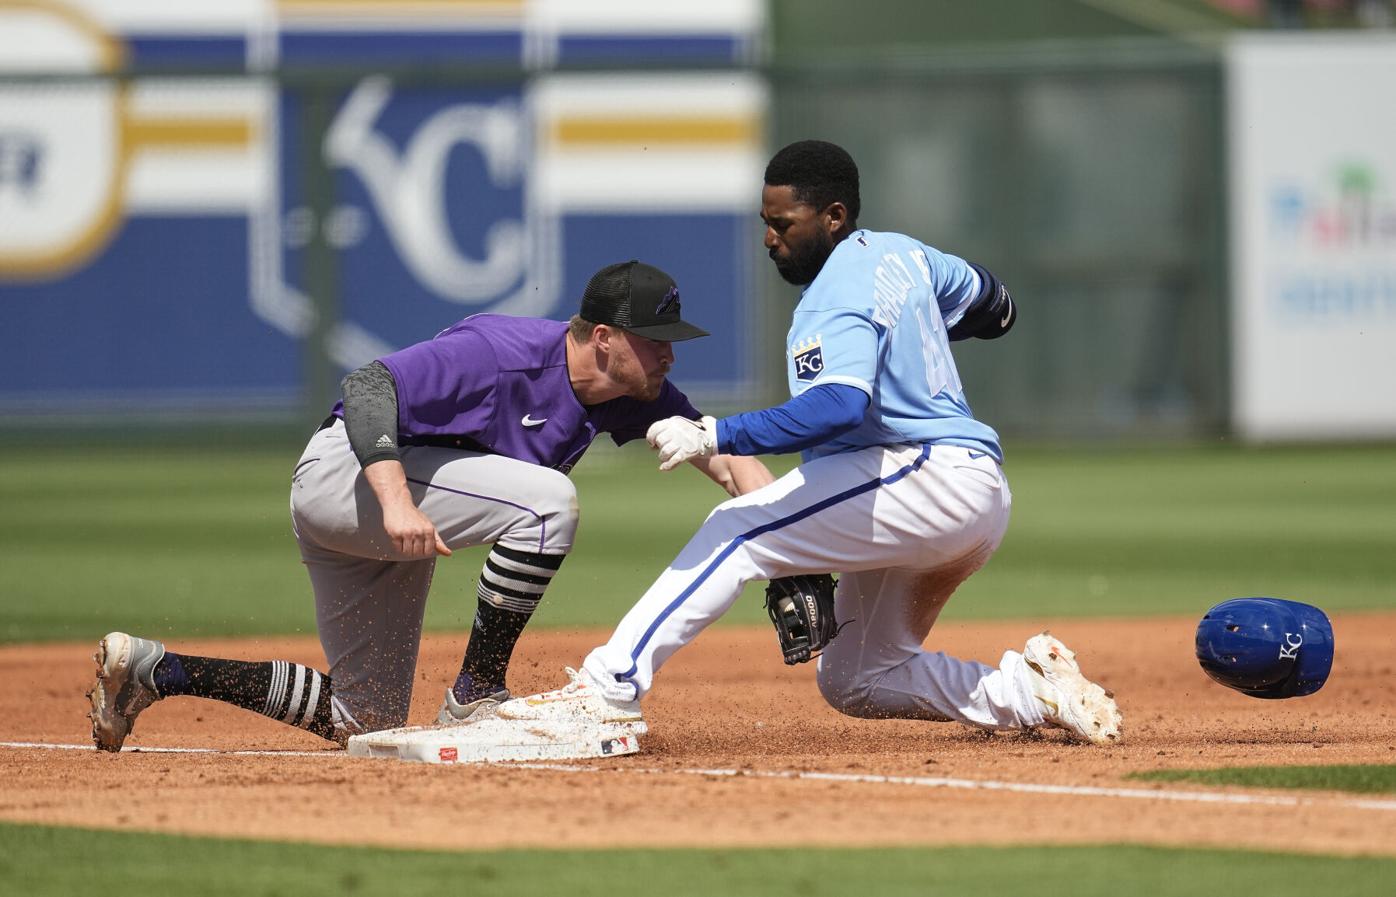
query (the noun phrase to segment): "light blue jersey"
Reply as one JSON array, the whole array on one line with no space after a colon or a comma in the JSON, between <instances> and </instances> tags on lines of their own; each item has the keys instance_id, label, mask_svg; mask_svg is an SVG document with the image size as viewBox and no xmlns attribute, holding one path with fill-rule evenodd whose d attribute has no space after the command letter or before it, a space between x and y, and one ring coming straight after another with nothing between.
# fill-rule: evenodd
<instances>
[{"instance_id":1,"label":"light blue jersey","mask_svg":"<svg viewBox=\"0 0 1396 897\"><path fill-rule=\"evenodd\" d=\"M794 397L816 384L845 384L863 390L872 400L861 425L805 452L805 460L871 446L910 443L944 443L982 451L1002 462L1002 453L995 430L974 419L966 401L948 341L947 329L957 323L980 290L979 275L964 261L901 234L858 230L837 245L814 281L806 288L794 313L788 339L790 391Z\"/></svg>"}]
</instances>

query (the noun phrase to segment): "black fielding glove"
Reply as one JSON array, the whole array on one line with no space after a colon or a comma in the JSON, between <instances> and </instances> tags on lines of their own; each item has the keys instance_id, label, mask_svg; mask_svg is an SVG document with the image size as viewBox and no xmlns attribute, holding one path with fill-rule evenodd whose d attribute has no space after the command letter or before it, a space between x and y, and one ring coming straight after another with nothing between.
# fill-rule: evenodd
<instances>
[{"instance_id":1,"label":"black fielding glove","mask_svg":"<svg viewBox=\"0 0 1396 897\"><path fill-rule=\"evenodd\" d=\"M766 608L776 630L784 661L788 665L806 662L817 655L838 634L839 628L834 615L835 579L829 574L800 574L771 580L766 589Z\"/></svg>"}]
</instances>

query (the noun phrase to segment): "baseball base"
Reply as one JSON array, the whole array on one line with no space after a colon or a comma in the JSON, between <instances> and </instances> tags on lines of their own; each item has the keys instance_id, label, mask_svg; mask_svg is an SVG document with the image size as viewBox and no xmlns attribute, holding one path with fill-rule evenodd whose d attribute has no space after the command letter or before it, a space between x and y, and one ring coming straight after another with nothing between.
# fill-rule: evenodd
<instances>
[{"instance_id":1,"label":"baseball base","mask_svg":"<svg viewBox=\"0 0 1396 897\"><path fill-rule=\"evenodd\" d=\"M595 726L506 720L492 718L461 725L406 727L352 736L348 743L349 756L395 759L438 764L522 761L569 760L616 756L639 752L638 737L617 726Z\"/></svg>"}]
</instances>

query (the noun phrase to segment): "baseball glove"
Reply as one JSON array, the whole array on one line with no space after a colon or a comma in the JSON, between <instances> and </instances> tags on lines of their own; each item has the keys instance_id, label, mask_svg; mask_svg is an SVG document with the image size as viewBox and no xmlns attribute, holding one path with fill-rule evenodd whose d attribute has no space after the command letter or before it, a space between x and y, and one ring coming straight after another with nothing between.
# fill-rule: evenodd
<instances>
[{"instance_id":1,"label":"baseball glove","mask_svg":"<svg viewBox=\"0 0 1396 897\"><path fill-rule=\"evenodd\" d=\"M827 574L802 574L771 580L766 590L766 609L776 629L785 664L790 665L805 662L816 656L838 633L839 628L834 615L835 579Z\"/></svg>"}]
</instances>

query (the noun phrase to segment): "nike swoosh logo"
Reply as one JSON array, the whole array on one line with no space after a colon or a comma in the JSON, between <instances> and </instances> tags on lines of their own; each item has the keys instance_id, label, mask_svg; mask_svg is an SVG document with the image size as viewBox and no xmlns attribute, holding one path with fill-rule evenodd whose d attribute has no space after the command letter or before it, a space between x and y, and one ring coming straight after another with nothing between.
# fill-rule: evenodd
<instances>
[{"instance_id":1,"label":"nike swoosh logo","mask_svg":"<svg viewBox=\"0 0 1396 897\"><path fill-rule=\"evenodd\" d=\"M980 458L986 457L989 453L982 452L968 451L968 456L970 460L976 460Z\"/></svg>"},{"instance_id":2,"label":"nike swoosh logo","mask_svg":"<svg viewBox=\"0 0 1396 897\"><path fill-rule=\"evenodd\" d=\"M1000 321L1000 325L1001 329L1007 327L1013 314L1013 308L1011 303L1006 313Z\"/></svg>"},{"instance_id":3,"label":"nike swoosh logo","mask_svg":"<svg viewBox=\"0 0 1396 897\"><path fill-rule=\"evenodd\" d=\"M525 414L521 420L522 427L536 427L546 422L547 418L539 419L533 419L529 414Z\"/></svg>"}]
</instances>

